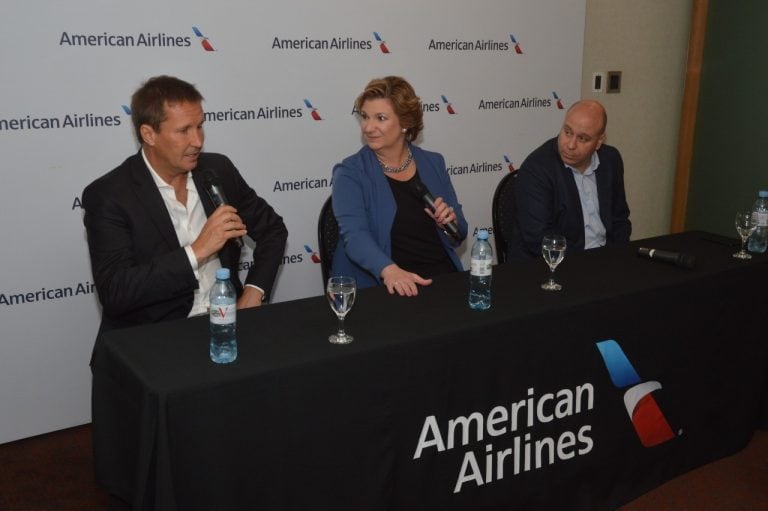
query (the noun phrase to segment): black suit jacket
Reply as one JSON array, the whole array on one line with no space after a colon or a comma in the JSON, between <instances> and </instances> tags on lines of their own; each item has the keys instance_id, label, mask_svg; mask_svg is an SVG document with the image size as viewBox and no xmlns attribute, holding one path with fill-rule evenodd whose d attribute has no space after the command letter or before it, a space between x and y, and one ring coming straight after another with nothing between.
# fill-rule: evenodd
<instances>
[{"instance_id":1,"label":"black suit jacket","mask_svg":"<svg viewBox=\"0 0 768 511\"><path fill-rule=\"evenodd\" d=\"M100 332L113 328L187 317L193 303L193 295L198 283L185 251L180 245L162 197L140 152L125 160L122 164L86 187L83 193L82 201L93 275L99 298L103 308ZM262 288L268 298L282 258L287 238L287 231L281 217L248 186L230 160L221 154L201 153L198 160L198 167L191 173L207 217L216 209L202 183L201 170L215 170L228 201L236 208L247 227L248 235L256 242L252 265L244 282ZM222 266L230 269L231 277L239 295L243 288L238 275L240 249L230 240L218 254Z\"/></svg>"},{"instance_id":2,"label":"black suit jacket","mask_svg":"<svg viewBox=\"0 0 768 511\"><path fill-rule=\"evenodd\" d=\"M557 137L547 141L528 156L519 169L515 189L516 210L515 231L509 248L512 259L540 257L542 238L547 234L561 234L567 238L568 251L584 249L585 242L583 212L573 173L562 161L557 150ZM629 242L631 231L628 206L626 200L623 177L624 171L622 159L618 150L604 143L597 151L600 163L595 172L601 221L606 229L606 244Z\"/></svg>"}]
</instances>

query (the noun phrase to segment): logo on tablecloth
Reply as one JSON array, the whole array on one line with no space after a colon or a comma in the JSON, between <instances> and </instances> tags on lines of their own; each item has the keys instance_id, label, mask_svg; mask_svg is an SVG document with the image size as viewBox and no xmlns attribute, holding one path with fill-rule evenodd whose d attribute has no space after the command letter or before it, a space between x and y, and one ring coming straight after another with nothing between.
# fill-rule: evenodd
<instances>
[{"instance_id":1,"label":"logo on tablecloth","mask_svg":"<svg viewBox=\"0 0 768 511\"><path fill-rule=\"evenodd\" d=\"M604 361L612 382L616 387L621 389L629 387L624 394L624 404L638 436L643 446L652 447L670 440L675 436L666 418L652 395L653 391L661 389L662 385L656 381L643 382L618 343L614 340L607 340L595 343Z\"/></svg>"},{"instance_id":2,"label":"logo on tablecloth","mask_svg":"<svg viewBox=\"0 0 768 511\"><path fill-rule=\"evenodd\" d=\"M507 402L472 411L463 415L447 416L428 415L424 419L413 456L414 463L423 458L428 459L431 467L436 457L455 449L465 451L452 493L459 493L467 486L476 488L533 471L546 469L557 463L566 463L593 451L592 425L586 422L595 405L595 386L588 381L571 387L544 390L528 387L525 396L520 396ZM552 427L558 421L562 421L562 427Z\"/></svg>"}]
</instances>

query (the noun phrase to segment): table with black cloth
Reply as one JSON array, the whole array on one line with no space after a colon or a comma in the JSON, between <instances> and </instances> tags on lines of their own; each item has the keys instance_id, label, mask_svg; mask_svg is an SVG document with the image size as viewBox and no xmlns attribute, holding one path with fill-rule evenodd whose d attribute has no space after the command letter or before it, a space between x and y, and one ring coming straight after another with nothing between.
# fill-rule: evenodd
<instances>
[{"instance_id":1,"label":"table with black cloth","mask_svg":"<svg viewBox=\"0 0 768 511\"><path fill-rule=\"evenodd\" d=\"M94 365L93 414L97 480L103 487L143 510L489 510L494 509L611 510L683 472L740 450L766 422L768 398L768 341L766 333L768 255L756 255L751 261L734 260L731 240L700 232L688 232L568 255L557 271L560 293L540 290L549 270L542 260L493 267L493 308L483 312L467 307L468 273L439 276L415 298L391 296L381 287L361 291L345 325L355 342L342 347L326 341L338 323L322 295L238 312L238 359L231 365L215 365L208 358L208 320L203 317L108 332ZM630 385L614 383L596 343L612 339L642 380L647 400L653 401L673 435L647 447L642 443L624 403L637 398ZM693 271L636 256L638 246L693 254L698 262Z\"/></svg>"}]
</instances>

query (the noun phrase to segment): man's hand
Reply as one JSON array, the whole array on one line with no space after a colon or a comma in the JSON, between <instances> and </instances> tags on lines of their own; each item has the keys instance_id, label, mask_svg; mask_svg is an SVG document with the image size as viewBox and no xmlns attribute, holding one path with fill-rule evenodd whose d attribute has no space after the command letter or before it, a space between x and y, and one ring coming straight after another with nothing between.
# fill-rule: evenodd
<instances>
[{"instance_id":1,"label":"man's hand","mask_svg":"<svg viewBox=\"0 0 768 511\"><path fill-rule=\"evenodd\" d=\"M216 209L213 213L207 220L196 240L192 243L191 247L194 252L199 264L202 264L219 251L229 239L240 237L247 234L246 226L237 214L237 210L230 205L222 205Z\"/></svg>"},{"instance_id":2,"label":"man's hand","mask_svg":"<svg viewBox=\"0 0 768 511\"><path fill-rule=\"evenodd\" d=\"M237 302L237 309L241 309L262 306L264 294L260 290L250 286L245 286L243 292L241 296Z\"/></svg>"}]
</instances>

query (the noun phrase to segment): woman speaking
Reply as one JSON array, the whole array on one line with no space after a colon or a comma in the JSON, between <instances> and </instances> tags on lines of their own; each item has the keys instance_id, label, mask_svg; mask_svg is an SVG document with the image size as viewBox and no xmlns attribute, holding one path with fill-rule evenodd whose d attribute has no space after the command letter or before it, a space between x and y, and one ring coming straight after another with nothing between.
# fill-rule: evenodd
<instances>
[{"instance_id":1,"label":"woman speaking","mask_svg":"<svg viewBox=\"0 0 768 511\"><path fill-rule=\"evenodd\" d=\"M340 228L341 240L333 257L332 274L356 277L358 289L383 284L391 294L414 296L418 294L418 286L431 285L433 275L462 270L461 263L454 249L466 238L467 225L446 169L444 159L440 154L423 150L411 144L423 128L423 113L420 100L409 83L401 77L390 76L370 81L356 100L355 109L359 119L364 146L355 154L348 157L334 167L332 197L333 210ZM430 195L431 207L424 199L425 194Z\"/></svg>"}]
</instances>

